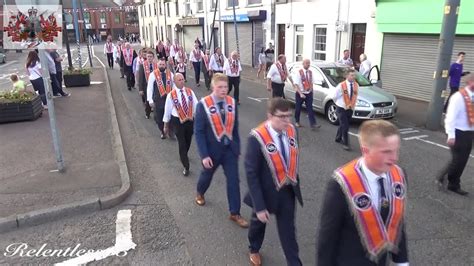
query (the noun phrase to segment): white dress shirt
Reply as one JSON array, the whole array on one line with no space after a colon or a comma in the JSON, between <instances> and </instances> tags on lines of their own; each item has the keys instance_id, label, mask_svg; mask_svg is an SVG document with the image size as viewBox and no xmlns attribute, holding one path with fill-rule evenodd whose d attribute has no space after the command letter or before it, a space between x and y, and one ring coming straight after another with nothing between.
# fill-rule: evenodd
<instances>
[{"instance_id":1,"label":"white dress shirt","mask_svg":"<svg viewBox=\"0 0 474 266\"><path fill-rule=\"evenodd\" d=\"M241 64L239 60L234 60L231 58L225 61L223 69L224 74L228 76L229 77L239 77L242 70ZM231 65L229 62L229 60L233 63L232 64L236 61L238 65L238 69L237 73L232 73L231 69Z\"/></svg>"},{"instance_id":2,"label":"white dress shirt","mask_svg":"<svg viewBox=\"0 0 474 266\"><path fill-rule=\"evenodd\" d=\"M177 110L173 102L171 95L171 93L170 92L167 96L165 106L165 110L163 118L163 123L167 123L171 120L171 116L173 116L179 118L179 115ZM186 101L187 106L189 107L190 103L188 96L184 87L182 88L184 89L178 89L175 85L172 89L177 91L177 95L178 99L182 106L182 94L184 94ZM197 98L194 92L195 91L192 91L193 103L193 116L195 115L196 109L198 102Z\"/></svg>"},{"instance_id":3,"label":"white dress shirt","mask_svg":"<svg viewBox=\"0 0 474 266\"><path fill-rule=\"evenodd\" d=\"M337 106L345 109L347 108L345 103L343 95L344 95L343 92L342 87L340 82L338 85L337 85L332 98ZM347 80L345 80L347 87L347 88L349 95L352 93L350 85L350 82ZM355 86L355 81L353 81L353 86ZM352 96L355 97L355 95Z\"/></svg>"},{"instance_id":4,"label":"white dress shirt","mask_svg":"<svg viewBox=\"0 0 474 266\"><path fill-rule=\"evenodd\" d=\"M56 68L55 63L52 57L49 52L45 52L48 63L47 65L48 65L49 74L56 74L57 72L56 73Z\"/></svg>"},{"instance_id":5,"label":"white dress shirt","mask_svg":"<svg viewBox=\"0 0 474 266\"><path fill-rule=\"evenodd\" d=\"M211 69L211 70L216 71L223 71L223 67L220 66L217 61L217 57L216 54L213 54L210 59L209 65ZM224 56L226 55L222 55L224 61L224 65L227 58Z\"/></svg>"},{"instance_id":6,"label":"white dress shirt","mask_svg":"<svg viewBox=\"0 0 474 266\"><path fill-rule=\"evenodd\" d=\"M155 76L154 71L152 71L149 76L149 78L147 84L147 100L150 104L154 103L153 99L154 85L156 81L156 77ZM172 72L171 73L171 85L173 88L174 84L173 79L174 76ZM157 78L161 78L161 75L160 77ZM166 86L166 84L163 85ZM157 93L159 93L158 91Z\"/></svg>"},{"instance_id":7,"label":"white dress shirt","mask_svg":"<svg viewBox=\"0 0 474 266\"><path fill-rule=\"evenodd\" d=\"M112 43L110 43L111 44L111 48L110 52L108 51L107 46L109 43L107 42L104 44L104 54L110 53L114 53L115 47L116 46Z\"/></svg>"},{"instance_id":8,"label":"white dress shirt","mask_svg":"<svg viewBox=\"0 0 474 266\"><path fill-rule=\"evenodd\" d=\"M378 178L383 178L383 182L386 196L389 201L391 200L392 190L392 186L388 184L388 176L386 172L380 175L375 174L369 169L367 167L363 158L360 161L360 167L366 182L368 186L369 193L372 200L372 203L376 209L380 212L380 207L381 202L380 195L380 188L378 182ZM394 265L399 266L409 266L409 262L402 263L393 263Z\"/></svg>"},{"instance_id":9,"label":"white dress shirt","mask_svg":"<svg viewBox=\"0 0 474 266\"><path fill-rule=\"evenodd\" d=\"M474 126L470 126L468 122L468 113L467 113L465 101L463 97L460 92L456 92L456 93L452 95L450 99L445 119L445 130L448 135L448 139L455 139L455 133L456 129L463 131L474 131ZM473 92L466 87L466 91L467 91L470 98L473 99Z\"/></svg>"},{"instance_id":10,"label":"white dress shirt","mask_svg":"<svg viewBox=\"0 0 474 266\"><path fill-rule=\"evenodd\" d=\"M268 128L274 144L276 145L278 151L281 151L282 147L280 145L279 137L278 137L280 133L279 133L272 127L270 122L266 122L268 123L266 124ZM284 145L287 160L291 159L290 158L289 151L290 153L288 137L286 132L283 131L281 134L283 134L282 140ZM288 162L285 163L288 164Z\"/></svg>"},{"instance_id":11,"label":"white dress shirt","mask_svg":"<svg viewBox=\"0 0 474 266\"><path fill-rule=\"evenodd\" d=\"M42 77L41 69L41 65L40 62L36 62L36 65L32 67L29 67L28 70L29 76L29 80L35 80Z\"/></svg>"},{"instance_id":12,"label":"white dress shirt","mask_svg":"<svg viewBox=\"0 0 474 266\"><path fill-rule=\"evenodd\" d=\"M189 56L189 60L192 62L201 62L204 56L204 54L199 48L199 52L201 56L199 60L196 58L194 54L197 51L194 49L190 52Z\"/></svg>"},{"instance_id":13,"label":"white dress shirt","mask_svg":"<svg viewBox=\"0 0 474 266\"><path fill-rule=\"evenodd\" d=\"M363 61L360 65L359 72L359 73L366 77L367 78L368 78L370 69L371 69L371 62L368 60Z\"/></svg>"},{"instance_id":14,"label":"white dress shirt","mask_svg":"<svg viewBox=\"0 0 474 266\"><path fill-rule=\"evenodd\" d=\"M347 59L341 58L338 62L338 63L346 65L351 66L353 65L353 61L349 56Z\"/></svg>"},{"instance_id":15,"label":"white dress shirt","mask_svg":"<svg viewBox=\"0 0 474 266\"><path fill-rule=\"evenodd\" d=\"M269 70L267 75L267 79L271 79L271 81L275 83L282 84L284 83L281 78L280 72L279 72L277 67L276 64L272 64L272 65ZM288 75L288 69L286 69L287 73Z\"/></svg>"},{"instance_id":16,"label":"white dress shirt","mask_svg":"<svg viewBox=\"0 0 474 266\"><path fill-rule=\"evenodd\" d=\"M169 55L174 58L178 51L178 49L173 48L176 46L174 45L170 45L170 50Z\"/></svg>"},{"instance_id":17,"label":"white dress shirt","mask_svg":"<svg viewBox=\"0 0 474 266\"><path fill-rule=\"evenodd\" d=\"M293 83L299 87L300 91L302 91L303 94L307 94L311 93L311 90L305 90L303 85L300 73L300 71L295 71L295 73L293 75ZM307 70L303 68L303 74L308 76L307 77L309 78L309 75L305 74L310 70ZM313 82L312 79L311 82Z\"/></svg>"},{"instance_id":18,"label":"white dress shirt","mask_svg":"<svg viewBox=\"0 0 474 266\"><path fill-rule=\"evenodd\" d=\"M176 62L181 62L181 61L183 58L185 63L187 59L187 55L185 51L184 53L184 49L183 51L179 52L181 51L176 52L175 56L174 57L176 60Z\"/></svg>"}]
</instances>

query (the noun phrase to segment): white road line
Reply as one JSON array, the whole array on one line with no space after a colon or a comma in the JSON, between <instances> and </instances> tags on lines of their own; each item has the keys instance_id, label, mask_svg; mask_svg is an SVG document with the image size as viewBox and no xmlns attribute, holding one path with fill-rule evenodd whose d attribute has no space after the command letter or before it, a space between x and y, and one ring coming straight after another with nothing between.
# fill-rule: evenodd
<instances>
[{"instance_id":1,"label":"white road line","mask_svg":"<svg viewBox=\"0 0 474 266\"><path fill-rule=\"evenodd\" d=\"M355 133L349 132L348 131L349 135L351 135L357 137L359 137L359 135Z\"/></svg>"},{"instance_id":2,"label":"white road line","mask_svg":"<svg viewBox=\"0 0 474 266\"><path fill-rule=\"evenodd\" d=\"M406 131L413 130L413 128L402 128L404 129L399 129L399 131Z\"/></svg>"},{"instance_id":3,"label":"white road line","mask_svg":"<svg viewBox=\"0 0 474 266\"><path fill-rule=\"evenodd\" d=\"M0 65L0 69L8 66L17 62L19 62L17 60L13 60L13 61L8 62L2 65Z\"/></svg>"},{"instance_id":4,"label":"white road line","mask_svg":"<svg viewBox=\"0 0 474 266\"><path fill-rule=\"evenodd\" d=\"M100 58L96 56L95 53L93 53L94 56L99 62L102 66L103 67L105 68L105 64L99 59ZM94 49L92 50L94 51Z\"/></svg>"},{"instance_id":5,"label":"white road line","mask_svg":"<svg viewBox=\"0 0 474 266\"><path fill-rule=\"evenodd\" d=\"M417 133L421 131L417 130L411 130L409 131L400 131L400 134L404 134Z\"/></svg>"},{"instance_id":6,"label":"white road line","mask_svg":"<svg viewBox=\"0 0 474 266\"><path fill-rule=\"evenodd\" d=\"M262 102L262 100L267 100L270 98L259 98L247 97L250 99L258 102Z\"/></svg>"},{"instance_id":7,"label":"white road line","mask_svg":"<svg viewBox=\"0 0 474 266\"><path fill-rule=\"evenodd\" d=\"M104 250L97 251L92 253L88 253L78 257L59 263L54 265L80 265L89 263L95 261L99 261L106 258L114 255L122 257L126 255L128 251L135 248L136 246L132 239L131 224L131 210L120 210L117 215L116 226L116 238L115 245Z\"/></svg>"},{"instance_id":8,"label":"white road line","mask_svg":"<svg viewBox=\"0 0 474 266\"><path fill-rule=\"evenodd\" d=\"M410 140L424 138L428 137L428 135L417 135L419 136L415 136L403 138L403 140Z\"/></svg>"},{"instance_id":9,"label":"white road line","mask_svg":"<svg viewBox=\"0 0 474 266\"><path fill-rule=\"evenodd\" d=\"M449 150L449 147L444 145L439 144L428 140L422 139L418 138L420 139L416 139L426 143L437 146L444 149ZM473 158L474 158L474 155L470 154L470 157Z\"/></svg>"}]
</instances>

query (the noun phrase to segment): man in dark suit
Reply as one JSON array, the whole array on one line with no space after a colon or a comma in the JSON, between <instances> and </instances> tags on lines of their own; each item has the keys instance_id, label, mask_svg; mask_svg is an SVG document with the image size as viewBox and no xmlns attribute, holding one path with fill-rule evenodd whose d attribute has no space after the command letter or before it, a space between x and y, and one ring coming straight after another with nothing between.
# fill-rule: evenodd
<instances>
[{"instance_id":1,"label":"man in dark suit","mask_svg":"<svg viewBox=\"0 0 474 266\"><path fill-rule=\"evenodd\" d=\"M336 170L333 177L328 184L322 207L317 250L317 265L322 266L346 265L355 266L387 265L391 259L398 266L408 266L408 256L404 220L404 213L406 206L406 178L403 170L397 165L400 143L399 129L388 121L379 120L364 122L359 131L362 157L354 160Z\"/></svg>"},{"instance_id":2,"label":"man in dark suit","mask_svg":"<svg viewBox=\"0 0 474 266\"><path fill-rule=\"evenodd\" d=\"M298 246L295 234L295 211L296 199L303 205L298 176L298 155L299 151L296 130L291 123L291 103L281 98L274 98L269 101L267 120L259 126L251 131L245 159L245 163L249 192L244 199L244 202L253 208L253 212L248 235L249 240L250 260L250 265L261 265L261 257L259 252L264 239L266 223L270 220L270 214L275 214L279 237L288 265L302 265L298 253Z\"/></svg>"},{"instance_id":3,"label":"man in dark suit","mask_svg":"<svg viewBox=\"0 0 474 266\"><path fill-rule=\"evenodd\" d=\"M210 185L214 173L218 166L222 165L226 177L228 198L230 215L229 219L233 221L243 228L248 228L248 222L240 215L241 201L239 182L238 163L238 158L240 154L240 139L238 131L238 115L235 102L233 98L227 95L228 91L228 80L226 76L222 74L215 74L211 80L212 94L201 99L196 108L196 112L194 126L194 134L196 138L199 154L202 159L203 169L200 174L197 186L197 194L195 201L199 206L203 206L205 203L204 195Z\"/></svg>"},{"instance_id":4,"label":"man in dark suit","mask_svg":"<svg viewBox=\"0 0 474 266\"><path fill-rule=\"evenodd\" d=\"M147 51L146 54L146 59L143 64L139 64L138 75L138 85L139 93L145 106L145 116L148 120L150 118L151 110L151 108L147 100L147 85L148 79L151 73L156 69L158 69L158 65L154 55L153 51Z\"/></svg>"},{"instance_id":5,"label":"man in dark suit","mask_svg":"<svg viewBox=\"0 0 474 266\"><path fill-rule=\"evenodd\" d=\"M136 52L131 48L130 43L126 42L125 47L122 51L121 61L121 65L123 65L124 71L124 73L127 79L126 78L127 86L128 90L130 91L133 86L134 88L135 82L135 80L133 72L133 63L134 59L138 56Z\"/></svg>"}]
</instances>

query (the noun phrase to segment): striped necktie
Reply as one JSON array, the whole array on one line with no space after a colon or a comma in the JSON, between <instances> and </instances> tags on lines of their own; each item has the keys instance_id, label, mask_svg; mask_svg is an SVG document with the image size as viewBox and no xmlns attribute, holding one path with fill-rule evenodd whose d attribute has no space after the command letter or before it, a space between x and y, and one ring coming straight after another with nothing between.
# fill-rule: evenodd
<instances>
[{"instance_id":1,"label":"striped necktie","mask_svg":"<svg viewBox=\"0 0 474 266\"><path fill-rule=\"evenodd\" d=\"M181 95L181 100L183 109L186 115L188 115L188 107L185 95L183 94L185 94L184 89L180 89Z\"/></svg>"},{"instance_id":2,"label":"striped necktie","mask_svg":"<svg viewBox=\"0 0 474 266\"><path fill-rule=\"evenodd\" d=\"M377 180L379 185L380 193L380 211L381 217L384 223L386 222L389 214L390 208L389 203L385 190L384 182L384 178L383 177L379 177Z\"/></svg>"}]
</instances>

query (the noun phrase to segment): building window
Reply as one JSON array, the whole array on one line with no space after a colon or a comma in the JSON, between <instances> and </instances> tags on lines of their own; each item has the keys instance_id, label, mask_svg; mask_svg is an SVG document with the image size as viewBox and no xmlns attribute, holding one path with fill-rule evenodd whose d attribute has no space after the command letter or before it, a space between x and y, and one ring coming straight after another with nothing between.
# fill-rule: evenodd
<instances>
[{"instance_id":1,"label":"building window","mask_svg":"<svg viewBox=\"0 0 474 266\"><path fill-rule=\"evenodd\" d=\"M90 23L90 12L85 12L84 15L84 22L88 24Z\"/></svg>"},{"instance_id":2,"label":"building window","mask_svg":"<svg viewBox=\"0 0 474 266\"><path fill-rule=\"evenodd\" d=\"M197 4L196 8L197 12L203 12L204 10L203 4L203 0L197 0Z\"/></svg>"},{"instance_id":3,"label":"building window","mask_svg":"<svg viewBox=\"0 0 474 266\"><path fill-rule=\"evenodd\" d=\"M149 15L152 16L151 8L151 4L149 4L148 8L149 6Z\"/></svg>"},{"instance_id":4,"label":"building window","mask_svg":"<svg viewBox=\"0 0 474 266\"><path fill-rule=\"evenodd\" d=\"M146 11L146 6L143 6L143 10L144 16L145 18L147 16Z\"/></svg>"},{"instance_id":5,"label":"building window","mask_svg":"<svg viewBox=\"0 0 474 266\"><path fill-rule=\"evenodd\" d=\"M326 41L327 27L324 25L315 25L314 30L314 52L313 59L316 60L326 60Z\"/></svg>"},{"instance_id":6,"label":"building window","mask_svg":"<svg viewBox=\"0 0 474 266\"><path fill-rule=\"evenodd\" d=\"M248 0L248 5L257 5L262 4L262 0Z\"/></svg>"},{"instance_id":7,"label":"building window","mask_svg":"<svg viewBox=\"0 0 474 266\"><path fill-rule=\"evenodd\" d=\"M233 7L235 3L235 7L238 7L239 5L239 0L227 0L227 7Z\"/></svg>"},{"instance_id":8,"label":"building window","mask_svg":"<svg viewBox=\"0 0 474 266\"><path fill-rule=\"evenodd\" d=\"M156 4L157 3L152 4L154 5L154 15L156 16L157 15Z\"/></svg>"},{"instance_id":9,"label":"building window","mask_svg":"<svg viewBox=\"0 0 474 266\"><path fill-rule=\"evenodd\" d=\"M116 24L120 24L121 23L121 19L120 15L122 14L118 13L115 13L114 16L114 21Z\"/></svg>"},{"instance_id":10,"label":"building window","mask_svg":"<svg viewBox=\"0 0 474 266\"><path fill-rule=\"evenodd\" d=\"M288 3L288 0L276 0L276 3L279 4Z\"/></svg>"},{"instance_id":11,"label":"building window","mask_svg":"<svg viewBox=\"0 0 474 266\"><path fill-rule=\"evenodd\" d=\"M163 15L163 11L161 1L158 3L159 9L159 14L162 15Z\"/></svg>"},{"instance_id":12,"label":"building window","mask_svg":"<svg viewBox=\"0 0 474 266\"><path fill-rule=\"evenodd\" d=\"M211 11L214 10L215 10L216 6L216 0L211 0Z\"/></svg>"},{"instance_id":13,"label":"building window","mask_svg":"<svg viewBox=\"0 0 474 266\"><path fill-rule=\"evenodd\" d=\"M167 16L170 17L170 9L169 4L170 3L166 4L166 8Z\"/></svg>"},{"instance_id":14,"label":"building window","mask_svg":"<svg viewBox=\"0 0 474 266\"><path fill-rule=\"evenodd\" d=\"M105 24L106 22L106 14L105 12L101 12L100 17L100 22L101 24Z\"/></svg>"},{"instance_id":15,"label":"building window","mask_svg":"<svg viewBox=\"0 0 474 266\"><path fill-rule=\"evenodd\" d=\"M176 16L179 16L179 5L178 1L175 1L175 6Z\"/></svg>"}]
</instances>

